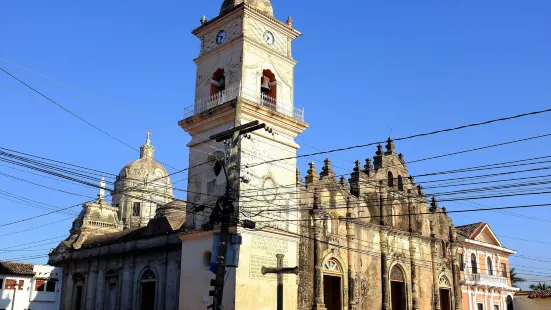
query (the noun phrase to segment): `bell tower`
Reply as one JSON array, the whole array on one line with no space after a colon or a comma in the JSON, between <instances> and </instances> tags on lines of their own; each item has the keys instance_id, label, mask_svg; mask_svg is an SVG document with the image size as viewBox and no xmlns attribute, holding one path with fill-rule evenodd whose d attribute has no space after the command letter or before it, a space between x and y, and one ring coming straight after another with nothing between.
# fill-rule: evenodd
<instances>
[{"instance_id":1,"label":"bell tower","mask_svg":"<svg viewBox=\"0 0 551 310\"><path fill-rule=\"evenodd\" d=\"M187 108L179 126L192 137L189 143L188 204L187 225L194 233L182 235L182 278L193 273L194 283L182 283L180 298L187 301L189 309L201 309L212 300L207 294L213 274L188 253L210 252L212 248L213 231L202 232L203 224L207 222L217 199L225 194L226 178L223 171L218 177L214 172L214 151L221 150L230 155L240 180L232 186L237 192L235 219L237 223L246 219L256 221L258 230L250 231L238 226L231 229L242 241L238 251L239 267L227 270L229 279L224 289L223 306L228 309L272 309L276 304L275 275L262 275L261 266L273 267L277 265L277 254L284 254L283 265L296 267L298 254L298 226L285 219L298 219L296 187L297 177L295 157L299 146L294 139L307 128L303 109L296 106L294 100L294 68L297 63L292 56L292 42L302 34L294 29L291 16L285 23L276 19L270 0L224 0L219 15L210 20L203 16L200 26L191 32L201 41L198 57L194 61L197 66L195 101ZM254 121L266 124L266 128L242 136L239 141L214 142L209 137L227 130ZM284 291L285 299L284 309L297 309L297 287L295 275L285 277ZM204 211L198 212L195 206L205 205Z\"/></svg>"},{"instance_id":2,"label":"bell tower","mask_svg":"<svg viewBox=\"0 0 551 310\"><path fill-rule=\"evenodd\" d=\"M229 150L226 145L208 140L212 135L239 125L258 120L271 130L255 132L242 139L239 146L238 164L241 181L239 185L240 196L248 198L240 200L241 216L248 217L247 211L268 206L279 205L283 208L289 208L293 198L289 190L296 181L296 159L278 160L295 156L299 147L293 139L308 127L304 119L304 110L294 105L294 68L297 62L292 57L292 42L302 34L294 29L291 16L283 23L274 17L272 5L269 0L225 0L222 5L220 15L209 21L203 16L200 26L191 32L201 40L199 55L195 60L197 67L195 103L185 109L184 119L179 122L180 127L191 135L189 166L188 202L204 204L224 193L225 177L215 177L210 164L194 167L210 160L215 150ZM194 218L193 228L200 228L203 222L197 217L187 217ZM287 224L273 223L282 225L285 229L289 228Z\"/></svg>"}]
</instances>

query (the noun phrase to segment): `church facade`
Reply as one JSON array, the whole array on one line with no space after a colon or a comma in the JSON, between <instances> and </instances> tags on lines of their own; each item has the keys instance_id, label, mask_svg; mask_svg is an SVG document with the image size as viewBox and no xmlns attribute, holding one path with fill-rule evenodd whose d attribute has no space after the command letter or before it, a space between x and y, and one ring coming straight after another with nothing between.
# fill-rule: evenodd
<instances>
[{"instance_id":1,"label":"church facade","mask_svg":"<svg viewBox=\"0 0 551 310\"><path fill-rule=\"evenodd\" d=\"M205 206L199 209L188 208L187 231L179 235L182 242L182 261L180 293L180 310L204 309L212 303L210 282L214 277L209 267L213 260L214 231L204 230L218 197L223 196L226 185L225 174L215 175L213 151L225 149L233 161L231 169L238 169L239 181L234 189L239 197L232 233L239 236L240 243L230 245L238 254L237 268L228 268L224 289L223 309L275 309L277 276L261 273L261 267L276 267L276 255L283 255L283 266L290 267L298 266L300 274L283 276L283 309L308 309L459 310L462 306L456 230L444 209L434 200L430 203L419 185L411 178L402 155L395 152L394 142L389 138L385 147L379 146L373 159L369 158L364 165L358 162L348 176L336 176L329 159L324 162L319 173L312 162L303 182L296 165L298 145L294 139L307 128L303 109L296 107L294 101L294 68L297 63L292 54L292 42L302 34L294 28L291 16L284 22L275 19L270 0L225 0L218 16L210 21L204 16L199 27L192 32L201 42L200 54L195 60L197 70L195 103L187 109L179 126L190 135L188 201L192 204ZM268 129L249 133L235 144L211 141L210 136L253 121L264 123ZM246 229L239 225L244 219L256 222L256 230Z\"/></svg>"},{"instance_id":2,"label":"church facade","mask_svg":"<svg viewBox=\"0 0 551 310\"><path fill-rule=\"evenodd\" d=\"M140 150L140 158L124 167L114 182L115 190L111 193L113 204L108 204L105 193L106 184L103 180L100 185L100 193L96 201L85 203L79 216L74 220L68 237L49 254L49 264L63 268L60 310L150 310L157 309L178 310L179 300L181 242L176 235L184 225L186 217L186 203L174 199L169 175L161 164L154 160L154 149L149 138Z\"/></svg>"}]
</instances>

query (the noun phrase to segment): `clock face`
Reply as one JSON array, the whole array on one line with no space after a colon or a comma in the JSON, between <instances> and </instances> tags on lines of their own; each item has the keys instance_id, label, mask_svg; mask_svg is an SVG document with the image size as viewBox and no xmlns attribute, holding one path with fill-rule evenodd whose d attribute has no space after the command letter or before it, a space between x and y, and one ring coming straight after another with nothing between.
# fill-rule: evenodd
<instances>
[{"instance_id":1,"label":"clock face","mask_svg":"<svg viewBox=\"0 0 551 310\"><path fill-rule=\"evenodd\" d=\"M225 42L226 36L226 31L224 30L222 30L217 34L216 38L216 42L219 46L220 45Z\"/></svg>"},{"instance_id":2,"label":"clock face","mask_svg":"<svg viewBox=\"0 0 551 310\"><path fill-rule=\"evenodd\" d=\"M266 31L263 36L265 41L268 45L273 45L275 41L275 38L272 32L268 31Z\"/></svg>"}]
</instances>

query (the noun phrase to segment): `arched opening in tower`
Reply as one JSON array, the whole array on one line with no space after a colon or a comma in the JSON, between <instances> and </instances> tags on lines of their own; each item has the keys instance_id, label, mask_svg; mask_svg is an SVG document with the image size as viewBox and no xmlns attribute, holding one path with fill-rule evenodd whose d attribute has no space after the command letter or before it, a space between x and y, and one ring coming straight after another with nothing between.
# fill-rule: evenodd
<instances>
[{"instance_id":1,"label":"arched opening in tower","mask_svg":"<svg viewBox=\"0 0 551 310\"><path fill-rule=\"evenodd\" d=\"M210 96L213 96L226 89L226 81L224 69L219 69L215 70L217 71L213 74L210 84L211 85L210 90Z\"/></svg>"},{"instance_id":2,"label":"arched opening in tower","mask_svg":"<svg viewBox=\"0 0 551 310\"><path fill-rule=\"evenodd\" d=\"M277 101L277 83L275 74L271 70L265 69L263 72L261 79L261 84L260 89L262 97L262 101L263 105L268 105L275 109Z\"/></svg>"}]
</instances>

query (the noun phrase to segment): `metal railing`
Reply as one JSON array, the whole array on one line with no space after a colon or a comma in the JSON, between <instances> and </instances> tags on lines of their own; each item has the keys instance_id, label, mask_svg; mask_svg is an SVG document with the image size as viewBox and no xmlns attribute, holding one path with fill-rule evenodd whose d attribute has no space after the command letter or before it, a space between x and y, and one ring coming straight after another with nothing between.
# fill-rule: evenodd
<instances>
[{"instance_id":1,"label":"metal railing","mask_svg":"<svg viewBox=\"0 0 551 310\"><path fill-rule=\"evenodd\" d=\"M184 113L184 119L201 113L235 99L239 97L245 99L254 104L285 115L293 118L304 123L304 109L293 107L291 105L278 100L262 92L251 90L241 86L240 84L229 86L229 87L211 96L197 100L194 106L186 107Z\"/></svg>"},{"instance_id":2,"label":"metal railing","mask_svg":"<svg viewBox=\"0 0 551 310\"><path fill-rule=\"evenodd\" d=\"M503 277L489 275L483 274L470 274L467 278L472 284L488 286L493 287L504 287L508 286L507 282L507 278Z\"/></svg>"}]
</instances>

